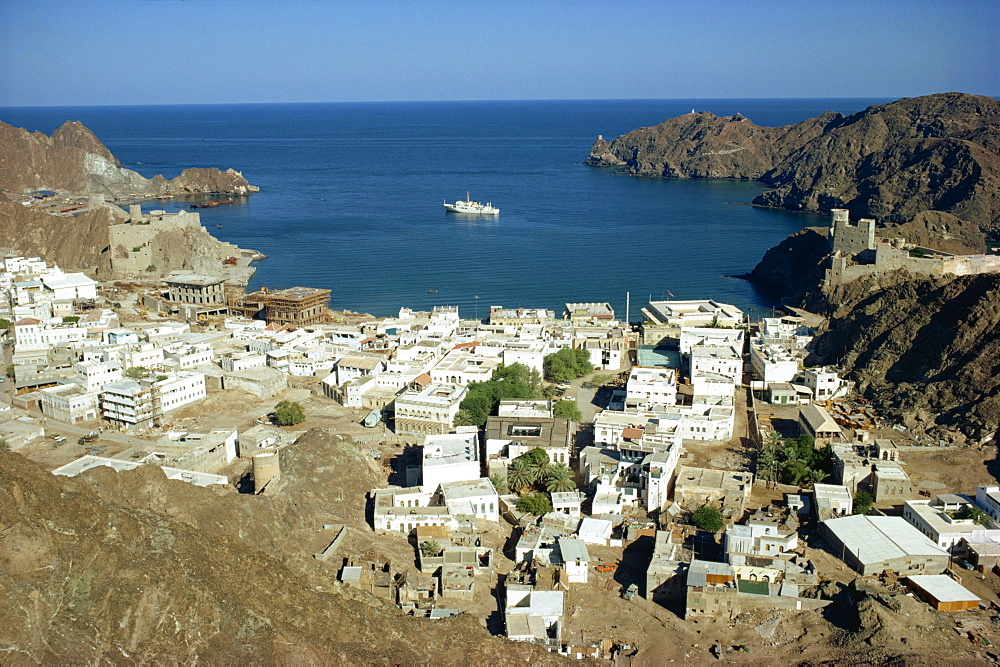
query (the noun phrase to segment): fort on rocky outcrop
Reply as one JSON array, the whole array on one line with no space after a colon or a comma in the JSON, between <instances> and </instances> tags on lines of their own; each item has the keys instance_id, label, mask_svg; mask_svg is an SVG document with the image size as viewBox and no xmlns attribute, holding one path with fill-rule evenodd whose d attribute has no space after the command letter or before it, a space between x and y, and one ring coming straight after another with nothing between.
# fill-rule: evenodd
<instances>
[{"instance_id":1,"label":"fort on rocky outcrop","mask_svg":"<svg viewBox=\"0 0 1000 667\"><path fill-rule=\"evenodd\" d=\"M830 251L830 266L826 269L823 286L827 288L850 282L864 276L888 273L902 268L916 275L937 276L955 276L1000 273L1000 255L990 254L957 255L930 248L915 246L900 238L880 238L875 236L875 221L865 217L852 224L847 209L833 209L829 235Z\"/></svg>"},{"instance_id":2,"label":"fort on rocky outcrop","mask_svg":"<svg viewBox=\"0 0 1000 667\"><path fill-rule=\"evenodd\" d=\"M157 277L179 270L225 276L228 283L245 285L254 271L248 263L263 256L253 251L246 251L233 244L220 241L211 236L202 225L198 212L181 211L174 214L155 209L143 215L139 205L130 205L128 221L107 227L112 275L122 279L136 279Z\"/></svg>"}]
</instances>

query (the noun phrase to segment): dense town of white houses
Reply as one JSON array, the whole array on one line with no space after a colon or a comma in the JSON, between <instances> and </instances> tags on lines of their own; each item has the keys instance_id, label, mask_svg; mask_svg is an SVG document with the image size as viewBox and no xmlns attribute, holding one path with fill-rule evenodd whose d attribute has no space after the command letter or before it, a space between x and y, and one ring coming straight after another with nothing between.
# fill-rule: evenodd
<instances>
[{"instance_id":1,"label":"dense town of white houses","mask_svg":"<svg viewBox=\"0 0 1000 667\"><path fill-rule=\"evenodd\" d=\"M799 541L802 526L817 526L837 557L860 574L890 570L910 577L915 592L941 609L971 608L979 599L939 579L956 556L975 567L991 568L1000 557L1000 487L984 486L967 496L955 493L915 499L901 451L890 438L871 438L868 429L835 407L852 392L836 367L805 365L813 331L800 316L769 317L751 324L739 308L712 300L651 301L642 310L642 324L622 322L608 303L567 303L559 316L549 309L492 307L485 321L462 319L456 307L440 306L423 313L403 307L394 318L365 318L350 327L328 317L329 291L307 288L235 294L219 276L173 274L159 285L126 290L11 253L0 261L0 316L11 322L4 339L13 391L0 425L0 434L15 451L43 433L43 422L119 431L151 439L153 453L138 460L87 455L54 471L72 476L99 464L121 470L156 464L170 477L201 485L230 483L220 471L237 459L252 459L255 492L279 478L281 448L294 444L295 434L272 426L193 433L170 431L171 414L227 389L241 389L265 401L296 385L356 411L363 425L418 444L419 458L405 470L405 483L370 491L372 530L411 540L419 569L395 573L381 566L347 564L340 580L391 600L411 612L436 618L454 613L489 584L495 555L478 539L485 525L515 532L514 569L501 583L505 634L512 639L536 642L565 653L596 656L596 649L571 638L565 596L604 575L608 552L647 539L651 554L642 577L622 593L681 608L685 617L734 616L750 608L818 609L830 601L801 594L823 578ZM581 424L554 416L552 400L503 401L484 429L455 423L470 384L489 380L497 368L519 363L541 374L545 357L564 348L585 349L595 370L616 379ZM785 495L783 503L754 508L750 500L757 480L751 463L734 470L691 466L689 453L741 437L760 448L771 430L757 409L791 409L798 431L833 449L830 480ZM513 460L537 448L576 473L576 489L550 492L552 511L540 517L518 510L518 496L502 486ZM718 508L725 523L718 553L692 553L690 512L705 504ZM853 514L857 492L869 492L877 503L902 506L898 517Z\"/></svg>"}]
</instances>

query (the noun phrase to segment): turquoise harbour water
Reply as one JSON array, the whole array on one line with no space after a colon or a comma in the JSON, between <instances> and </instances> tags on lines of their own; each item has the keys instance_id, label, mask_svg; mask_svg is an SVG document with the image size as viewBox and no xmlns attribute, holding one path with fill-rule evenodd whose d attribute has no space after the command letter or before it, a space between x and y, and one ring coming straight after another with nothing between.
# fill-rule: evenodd
<instances>
[{"instance_id":1,"label":"turquoise harbour water","mask_svg":"<svg viewBox=\"0 0 1000 667\"><path fill-rule=\"evenodd\" d=\"M463 317L485 317L490 305L561 308L569 301L608 301L624 317L626 292L632 292L631 319L651 297L713 298L760 312L774 304L747 282L726 276L749 272L767 249L803 226L825 222L823 218L731 204L749 201L765 188L757 182L640 179L582 165L597 134L608 138L694 110L726 115L740 112L759 125L785 125L833 110L848 114L888 99L617 100L93 107L0 108L0 120L49 134L66 120L79 120L96 133L123 164L145 176L175 177L184 167L236 168L262 191L237 203L200 211L203 223L217 238L270 255L259 263L250 288L304 285L332 289L331 307L387 316L404 306L423 310L435 305L459 305ZM464 198L466 192L503 210L497 218L446 214L441 201ZM177 211L187 204L169 202L155 206Z\"/></svg>"}]
</instances>

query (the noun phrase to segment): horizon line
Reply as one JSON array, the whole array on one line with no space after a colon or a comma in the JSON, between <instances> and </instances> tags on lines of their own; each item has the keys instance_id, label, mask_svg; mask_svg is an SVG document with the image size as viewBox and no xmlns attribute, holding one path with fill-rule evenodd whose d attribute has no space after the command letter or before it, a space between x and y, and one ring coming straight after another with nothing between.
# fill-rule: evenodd
<instances>
[{"instance_id":1,"label":"horizon line","mask_svg":"<svg viewBox=\"0 0 1000 667\"><path fill-rule=\"evenodd\" d=\"M628 98L518 98L419 100L362 100L340 101L293 101L271 102L250 101L230 102L178 102L131 104L0 104L0 109L88 108L191 106L265 106L302 105L401 104L444 104L467 103L542 102L643 102L757 100L859 100L882 99L898 100L935 95L955 93L989 97L1000 99L999 95L983 95L975 93L963 93L959 91L944 91L910 96L886 95L852 96L837 97L829 96L785 97L710 97Z\"/></svg>"}]
</instances>

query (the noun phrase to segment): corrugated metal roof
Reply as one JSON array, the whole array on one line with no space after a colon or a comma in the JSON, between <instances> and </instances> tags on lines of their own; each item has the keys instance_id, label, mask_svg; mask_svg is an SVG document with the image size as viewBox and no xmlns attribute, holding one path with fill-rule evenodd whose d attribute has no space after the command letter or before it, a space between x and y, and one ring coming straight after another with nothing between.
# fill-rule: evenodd
<instances>
[{"instance_id":1,"label":"corrugated metal roof","mask_svg":"<svg viewBox=\"0 0 1000 667\"><path fill-rule=\"evenodd\" d=\"M906 556L947 556L948 552L941 548L900 517L880 517L857 515L829 520L823 523L854 555L857 560L865 564L876 563Z\"/></svg>"},{"instance_id":2,"label":"corrugated metal roof","mask_svg":"<svg viewBox=\"0 0 1000 667\"><path fill-rule=\"evenodd\" d=\"M937 575L916 575L908 577L909 583L924 591L939 602L952 602L981 601L978 597L946 575L941 574Z\"/></svg>"}]
</instances>

